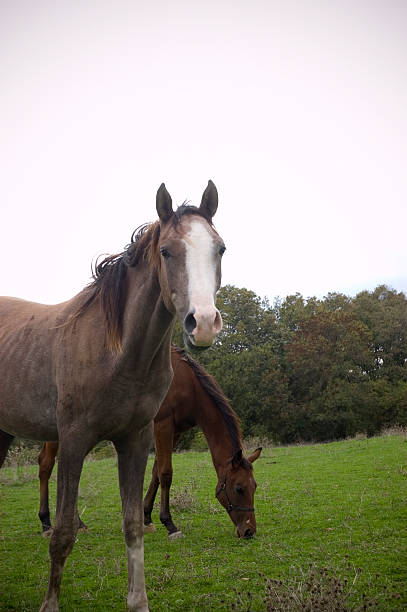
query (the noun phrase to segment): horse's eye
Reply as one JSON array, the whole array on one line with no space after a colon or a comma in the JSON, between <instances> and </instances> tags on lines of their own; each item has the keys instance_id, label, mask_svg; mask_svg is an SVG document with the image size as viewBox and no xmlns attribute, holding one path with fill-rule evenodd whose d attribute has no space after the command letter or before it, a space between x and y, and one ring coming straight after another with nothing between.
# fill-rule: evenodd
<instances>
[{"instance_id":1,"label":"horse's eye","mask_svg":"<svg viewBox=\"0 0 407 612\"><path fill-rule=\"evenodd\" d=\"M160 250L160 252L163 257L163 258L168 259L170 257L170 253L169 252L165 247L161 247Z\"/></svg>"},{"instance_id":2,"label":"horse's eye","mask_svg":"<svg viewBox=\"0 0 407 612\"><path fill-rule=\"evenodd\" d=\"M222 256L226 250L226 247L223 245L222 245L219 250L220 257L221 256Z\"/></svg>"}]
</instances>

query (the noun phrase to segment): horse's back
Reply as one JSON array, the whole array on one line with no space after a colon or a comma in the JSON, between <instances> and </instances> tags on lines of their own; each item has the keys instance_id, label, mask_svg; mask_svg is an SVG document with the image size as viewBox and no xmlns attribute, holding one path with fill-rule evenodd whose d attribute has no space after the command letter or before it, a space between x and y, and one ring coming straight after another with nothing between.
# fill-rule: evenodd
<instances>
[{"instance_id":1,"label":"horse's back","mask_svg":"<svg viewBox=\"0 0 407 612\"><path fill-rule=\"evenodd\" d=\"M5 296L0 296L0 334L4 331L12 331L25 324L29 321L33 322L35 321L40 322L47 319L55 319L66 303L54 305L48 305L26 300L20 298Z\"/></svg>"},{"instance_id":2,"label":"horse's back","mask_svg":"<svg viewBox=\"0 0 407 612\"><path fill-rule=\"evenodd\" d=\"M11 434L34 439L56 439L55 407L56 391L53 379L52 351L55 338L55 325L58 308L10 297L0 297L0 428Z\"/></svg>"},{"instance_id":3,"label":"horse's back","mask_svg":"<svg viewBox=\"0 0 407 612\"><path fill-rule=\"evenodd\" d=\"M155 422L163 421L167 419L172 419L175 432L183 432L196 425L196 419L195 412L196 408L195 393L195 387L197 380L195 375L187 361L183 358L183 353L172 347L171 350L171 359L174 375L166 396L155 419Z\"/></svg>"}]
</instances>

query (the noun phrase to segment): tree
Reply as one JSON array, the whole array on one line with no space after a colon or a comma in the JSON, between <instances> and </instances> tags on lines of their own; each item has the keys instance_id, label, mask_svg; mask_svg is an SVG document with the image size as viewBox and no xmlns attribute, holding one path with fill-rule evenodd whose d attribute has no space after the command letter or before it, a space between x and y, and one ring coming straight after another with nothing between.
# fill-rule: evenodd
<instances>
[{"instance_id":1,"label":"tree","mask_svg":"<svg viewBox=\"0 0 407 612\"><path fill-rule=\"evenodd\" d=\"M366 370L370 367L371 356L369 351L370 337L368 328L351 313L340 311L329 311L321 309L317 314L312 315L301 323L297 332L290 342L286 347L286 357L290 372L290 383L294 398L299 401L309 398L313 398L325 390L331 380L339 379L351 381L361 380L366 374Z\"/></svg>"},{"instance_id":2,"label":"tree","mask_svg":"<svg viewBox=\"0 0 407 612\"><path fill-rule=\"evenodd\" d=\"M215 342L216 347L222 347L222 352L238 353L260 345L271 340L276 330L276 322L274 313L268 306L268 302L263 300L252 291L242 288L238 288L228 284L219 291L217 299L217 305L221 313L223 321L223 329Z\"/></svg>"},{"instance_id":3,"label":"tree","mask_svg":"<svg viewBox=\"0 0 407 612\"><path fill-rule=\"evenodd\" d=\"M354 299L340 293L329 293L323 300L313 297L306 299L299 293L275 301L273 306L249 290L228 285L219 291L217 304L223 318L224 326L213 347L199 355L199 360L218 381L241 419L245 435L268 435L281 442L293 442L301 440L326 440L346 437L361 431L370 435L394 424L407 425L407 297L382 285L371 292L361 292ZM182 337L180 326L176 332L180 342Z\"/></svg>"},{"instance_id":4,"label":"tree","mask_svg":"<svg viewBox=\"0 0 407 612\"><path fill-rule=\"evenodd\" d=\"M254 346L249 350L227 355L221 362L213 362L210 370L221 385L223 390L231 402L241 421L244 435L268 435L279 441L281 440L280 432L286 425L286 414L289 408L290 398L287 379L284 373L271 345L266 343L262 346Z\"/></svg>"},{"instance_id":5,"label":"tree","mask_svg":"<svg viewBox=\"0 0 407 612\"><path fill-rule=\"evenodd\" d=\"M357 404L355 400L359 384L364 382L367 377L366 372L371 362L369 330L350 312L338 309L328 310L321 304L317 312L301 322L296 333L286 347L287 369L292 400L298 410L295 419L297 435L300 439L317 440L340 438L353 433L357 422Z\"/></svg>"},{"instance_id":6,"label":"tree","mask_svg":"<svg viewBox=\"0 0 407 612\"><path fill-rule=\"evenodd\" d=\"M384 377L393 382L400 380L407 382L407 299L404 293L399 293L381 284L372 292L365 291L358 294L354 300L354 311L359 320L368 327L372 336L371 349L373 356L372 367L368 374L375 379Z\"/></svg>"}]
</instances>

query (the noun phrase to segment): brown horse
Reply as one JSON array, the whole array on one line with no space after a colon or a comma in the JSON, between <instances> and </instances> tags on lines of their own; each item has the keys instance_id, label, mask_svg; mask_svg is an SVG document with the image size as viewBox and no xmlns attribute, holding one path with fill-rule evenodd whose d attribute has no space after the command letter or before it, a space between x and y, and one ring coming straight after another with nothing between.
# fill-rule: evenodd
<instances>
[{"instance_id":1,"label":"brown horse","mask_svg":"<svg viewBox=\"0 0 407 612\"><path fill-rule=\"evenodd\" d=\"M181 320L187 347L208 347L221 328L221 317L215 306L215 295L220 283L221 256L225 248L212 223L218 201L216 188L210 180L198 208L184 205L173 211L171 198L164 185L158 189L156 204L159 220L139 230L123 253L105 258L96 268L93 282L68 302L50 306L9 298L0 298L0 466L14 436L43 440L59 441L59 461L55 528L50 540L51 568L48 589L41 608L42 612L56 612L64 564L73 547L78 526L77 498L79 481L85 456L102 439L112 440L117 451L124 534L128 565L128 606L130 610L144 612L148 610L144 573L142 489L146 463L153 436L153 420L168 390L172 377L170 343L175 315Z\"/></svg>"},{"instance_id":2,"label":"brown horse","mask_svg":"<svg viewBox=\"0 0 407 612\"><path fill-rule=\"evenodd\" d=\"M256 531L256 524L254 511L254 495L256 484L253 475L252 463L260 456L261 447L245 460L242 453L242 443L239 422L237 417L216 381L199 364L180 349L172 347L171 356L174 377L169 390L154 420L154 432L156 456L152 471L152 478L144 502L144 515L145 531L154 531L151 515L158 488L161 483L161 504L160 519L172 539L182 535L173 522L169 505L169 494L172 481L172 450L183 433L197 424L201 427L207 440L218 479L216 490L216 497L225 508L236 527L238 537L252 538ZM44 536L51 532L48 489L48 482L53 469L58 448L58 442L46 442L39 455L40 503L39 517L41 521ZM86 527L80 519L80 529Z\"/></svg>"},{"instance_id":3,"label":"brown horse","mask_svg":"<svg viewBox=\"0 0 407 612\"><path fill-rule=\"evenodd\" d=\"M236 414L231 407L219 385L198 363L181 350L173 348L171 354L174 378L166 397L154 421L154 432L156 452L151 481L144 499L144 520L146 532L155 530L150 517L159 485L161 486L160 520L167 529L170 539L183 535L174 524L170 513L169 496L173 473L172 464L172 452L183 432L197 424L201 428L208 443L218 480L215 494L218 500L225 508L236 527L238 537L252 538L256 531L256 523L254 509L254 493L257 486L253 476L252 463L260 456L260 447L247 459L243 457L240 425Z\"/></svg>"}]
</instances>

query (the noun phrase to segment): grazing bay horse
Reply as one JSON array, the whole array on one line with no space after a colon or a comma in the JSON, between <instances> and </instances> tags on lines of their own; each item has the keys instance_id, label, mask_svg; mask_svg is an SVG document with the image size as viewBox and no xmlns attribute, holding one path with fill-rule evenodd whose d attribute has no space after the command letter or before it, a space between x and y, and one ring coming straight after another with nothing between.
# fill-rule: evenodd
<instances>
[{"instance_id":1,"label":"grazing bay horse","mask_svg":"<svg viewBox=\"0 0 407 612\"><path fill-rule=\"evenodd\" d=\"M172 464L172 451L183 433L198 424L206 437L218 479L216 490L216 497L225 508L234 524L239 537L250 538L256 533L256 523L254 511L254 495L256 484L253 475L252 463L260 456L261 447L245 460L242 453L242 443L240 426L237 416L216 381L199 364L180 349L172 346L171 359L174 375L170 388L154 420L154 432L156 455L152 471L152 478L144 502L144 515L145 531L155 531L151 518L154 502L160 484L161 486L161 500L160 519L172 540L183 534L174 524L170 513L169 496L173 473ZM44 535L51 534L48 486L58 448L58 442L46 442L39 455L40 507L39 515ZM80 519L80 528L86 527Z\"/></svg>"},{"instance_id":2,"label":"grazing bay horse","mask_svg":"<svg viewBox=\"0 0 407 612\"><path fill-rule=\"evenodd\" d=\"M254 494L257 485L253 476L252 463L260 456L261 448L256 449L247 459L243 456L241 431L238 417L231 407L222 390L213 377L208 374L203 367L184 352L173 347L171 353L174 376L172 383L164 401L154 421L154 431L156 455L152 470L152 478L144 500L144 522L146 531L155 531L151 516L158 487L161 486L160 520L166 528L171 539L183 534L174 524L170 511L169 496L173 473L172 464L172 451L183 433L194 426L199 425L207 441L218 480L215 496L225 508L236 527L237 535L241 537L250 538L256 533L256 523L254 509Z\"/></svg>"},{"instance_id":3,"label":"grazing bay horse","mask_svg":"<svg viewBox=\"0 0 407 612\"><path fill-rule=\"evenodd\" d=\"M79 481L85 456L101 440L111 440L117 450L124 537L127 551L128 581L127 605L131 611L148 612L144 573L143 516L142 492L145 469L153 434L153 421L172 381L170 344L175 316L182 322L186 347L198 349L210 346L222 326L221 316L215 306L215 296L220 284L222 255L226 247L211 223L218 204L217 188L210 180L199 207L184 205L173 211L171 198L163 183L157 192L156 207L159 219L133 233L131 242L122 253L107 257L96 266L92 283L69 301L56 305L43 305L12 298L0 297L0 466L14 436L59 442L56 520L49 547L51 563L49 584L40 612L57 612L60 587L64 564L73 547L79 523L77 507Z\"/></svg>"}]
</instances>

